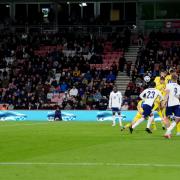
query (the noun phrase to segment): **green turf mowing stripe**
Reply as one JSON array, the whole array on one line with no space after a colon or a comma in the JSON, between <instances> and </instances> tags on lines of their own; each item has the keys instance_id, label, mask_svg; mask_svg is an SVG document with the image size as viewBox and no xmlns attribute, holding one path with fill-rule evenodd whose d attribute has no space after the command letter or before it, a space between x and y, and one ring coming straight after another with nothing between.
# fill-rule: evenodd
<instances>
[{"instance_id":1,"label":"green turf mowing stripe","mask_svg":"<svg viewBox=\"0 0 180 180\"><path fill-rule=\"evenodd\" d=\"M83 162L75 163L71 163L55 162L0 162L1 167L3 165L13 166L30 165L42 165L49 166L53 165L66 166L132 166L137 167L135 166L150 167L170 167L168 168L173 167L180 168L180 164L159 164L153 163L155 164L150 163L152 164L145 163L141 164L135 163L126 163L128 164L124 163L89 163Z\"/></svg>"}]
</instances>

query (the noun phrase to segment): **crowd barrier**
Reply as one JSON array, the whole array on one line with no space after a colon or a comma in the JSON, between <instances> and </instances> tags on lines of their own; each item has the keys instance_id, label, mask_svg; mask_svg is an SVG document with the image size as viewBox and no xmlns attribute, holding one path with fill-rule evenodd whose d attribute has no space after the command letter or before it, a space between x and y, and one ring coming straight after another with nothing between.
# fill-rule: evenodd
<instances>
[{"instance_id":1,"label":"crowd barrier","mask_svg":"<svg viewBox=\"0 0 180 180\"><path fill-rule=\"evenodd\" d=\"M54 120L54 117L55 111L51 110L10 110L4 111L0 111L0 121L50 121ZM90 110L62 110L62 117L63 121L108 121L112 121L112 112L110 111ZM123 121L132 121L135 116L137 112L138 111L122 111L121 115L123 119ZM155 119L156 121L160 120L160 119L156 112L155 115Z\"/></svg>"}]
</instances>

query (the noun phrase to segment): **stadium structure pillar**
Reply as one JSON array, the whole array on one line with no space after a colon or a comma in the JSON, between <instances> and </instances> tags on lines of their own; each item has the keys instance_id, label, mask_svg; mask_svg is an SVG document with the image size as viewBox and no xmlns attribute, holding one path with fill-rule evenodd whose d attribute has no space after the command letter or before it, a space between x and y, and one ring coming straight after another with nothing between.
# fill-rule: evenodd
<instances>
[{"instance_id":1,"label":"stadium structure pillar","mask_svg":"<svg viewBox=\"0 0 180 180\"><path fill-rule=\"evenodd\" d=\"M29 14L29 10L28 7L29 9L29 4L26 4L26 16L28 19Z\"/></svg>"},{"instance_id":2,"label":"stadium structure pillar","mask_svg":"<svg viewBox=\"0 0 180 180\"><path fill-rule=\"evenodd\" d=\"M71 15L71 6L70 2L66 3L68 4L68 19Z\"/></svg>"},{"instance_id":3,"label":"stadium structure pillar","mask_svg":"<svg viewBox=\"0 0 180 180\"><path fill-rule=\"evenodd\" d=\"M153 17L155 20L157 15L156 10L157 9L156 5L157 7L156 0L153 5L154 7L154 17Z\"/></svg>"},{"instance_id":4,"label":"stadium structure pillar","mask_svg":"<svg viewBox=\"0 0 180 180\"><path fill-rule=\"evenodd\" d=\"M56 3L54 3L54 7L55 19L54 20L55 30L58 31L58 4Z\"/></svg>"},{"instance_id":5,"label":"stadium structure pillar","mask_svg":"<svg viewBox=\"0 0 180 180\"><path fill-rule=\"evenodd\" d=\"M81 19L83 19L83 6L81 6Z\"/></svg>"},{"instance_id":6,"label":"stadium structure pillar","mask_svg":"<svg viewBox=\"0 0 180 180\"><path fill-rule=\"evenodd\" d=\"M126 4L125 0L123 2L123 19L125 22L126 18Z\"/></svg>"},{"instance_id":7,"label":"stadium structure pillar","mask_svg":"<svg viewBox=\"0 0 180 180\"><path fill-rule=\"evenodd\" d=\"M100 3L99 2L95 2L94 5L94 16L95 18L99 16L100 14Z\"/></svg>"},{"instance_id":8,"label":"stadium structure pillar","mask_svg":"<svg viewBox=\"0 0 180 180\"><path fill-rule=\"evenodd\" d=\"M136 23L138 30L143 30L140 24L140 20L142 16L142 4L138 2L136 2Z\"/></svg>"},{"instance_id":9,"label":"stadium structure pillar","mask_svg":"<svg viewBox=\"0 0 180 180\"><path fill-rule=\"evenodd\" d=\"M15 18L15 3L13 1L10 5L10 17L14 22Z\"/></svg>"}]
</instances>

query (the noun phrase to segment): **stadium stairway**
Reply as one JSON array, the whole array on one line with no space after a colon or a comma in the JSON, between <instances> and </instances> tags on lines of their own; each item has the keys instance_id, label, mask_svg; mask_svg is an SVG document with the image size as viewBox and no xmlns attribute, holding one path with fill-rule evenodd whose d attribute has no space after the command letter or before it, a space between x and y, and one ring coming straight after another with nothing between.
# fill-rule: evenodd
<instances>
[{"instance_id":1,"label":"stadium stairway","mask_svg":"<svg viewBox=\"0 0 180 180\"><path fill-rule=\"evenodd\" d=\"M141 46L136 45L133 45L129 46L128 50L125 54L125 58L127 62L131 62L132 63L131 68L131 70L134 69L135 64L137 57L139 49Z\"/></svg>"},{"instance_id":2,"label":"stadium stairway","mask_svg":"<svg viewBox=\"0 0 180 180\"><path fill-rule=\"evenodd\" d=\"M126 88L130 80L130 78L131 77L127 76L126 72L120 72L119 70L116 80L116 84L118 89L122 94L123 95L124 95Z\"/></svg>"},{"instance_id":3,"label":"stadium stairway","mask_svg":"<svg viewBox=\"0 0 180 180\"><path fill-rule=\"evenodd\" d=\"M131 45L128 49L128 50L125 54L124 56L126 60L126 62L130 62L132 63L130 71L132 71L133 67L134 68L137 57L137 56L140 46L135 45ZM130 80L130 77L126 75L128 74L125 72L118 72L118 74L116 80L116 84L119 91L121 91L122 95L123 93L123 96L126 90L126 88Z\"/></svg>"}]
</instances>

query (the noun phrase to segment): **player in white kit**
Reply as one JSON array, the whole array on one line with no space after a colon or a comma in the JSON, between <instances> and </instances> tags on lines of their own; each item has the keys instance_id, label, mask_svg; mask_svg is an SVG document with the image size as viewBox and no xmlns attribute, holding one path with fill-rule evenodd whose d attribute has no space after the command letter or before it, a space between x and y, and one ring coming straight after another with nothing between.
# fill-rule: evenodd
<instances>
[{"instance_id":1,"label":"player in white kit","mask_svg":"<svg viewBox=\"0 0 180 180\"><path fill-rule=\"evenodd\" d=\"M113 119L112 126L115 126L116 124L116 113L118 114L119 124L122 130L123 128L122 124L121 111L120 113L122 102L122 95L120 91L118 91L116 85L115 87L114 85L113 90L110 94L109 101L109 109L111 109L113 114Z\"/></svg>"},{"instance_id":2,"label":"player in white kit","mask_svg":"<svg viewBox=\"0 0 180 180\"><path fill-rule=\"evenodd\" d=\"M170 126L168 127L166 132L164 136L166 138L171 138L171 133L174 128L180 120L180 99L179 101L180 95L180 85L177 84L177 75L173 75L171 79L171 83L167 84L166 87L166 95L165 99L166 107L166 118L169 118L174 119ZM175 118L172 118L173 117Z\"/></svg>"},{"instance_id":3,"label":"player in white kit","mask_svg":"<svg viewBox=\"0 0 180 180\"><path fill-rule=\"evenodd\" d=\"M163 97L160 91L155 88L155 84L156 83L152 82L149 87L150 88L145 89L140 95L140 97L143 101L143 107L142 105L143 111L142 118L140 119L134 124L130 127L129 128L131 134L135 128L147 118L148 118L147 126L145 130L149 133L153 133L152 132L150 129L151 124L154 119L154 116L152 112L153 106L155 101L157 97L160 97L160 101L164 100L163 99Z\"/></svg>"}]
</instances>

